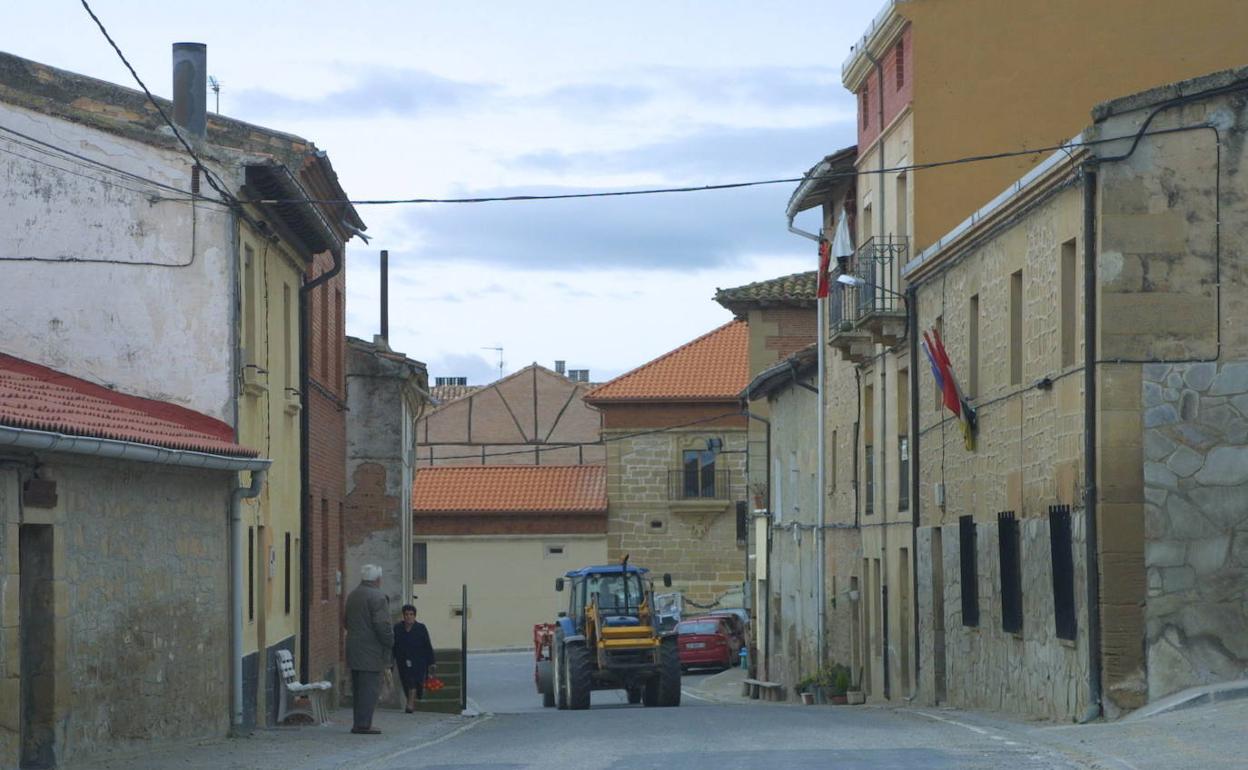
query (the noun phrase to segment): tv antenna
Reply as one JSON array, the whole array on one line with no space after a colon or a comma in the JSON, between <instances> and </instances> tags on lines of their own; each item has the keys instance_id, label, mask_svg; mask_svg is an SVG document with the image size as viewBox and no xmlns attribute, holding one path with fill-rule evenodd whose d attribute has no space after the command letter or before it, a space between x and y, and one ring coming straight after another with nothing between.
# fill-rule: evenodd
<instances>
[{"instance_id":1,"label":"tv antenna","mask_svg":"<svg viewBox=\"0 0 1248 770\"><path fill-rule=\"evenodd\" d=\"M208 80L210 88L214 93L216 106L215 112L219 114L219 108L221 84L214 76L209 76Z\"/></svg>"},{"instance_id":2,"label":"tv antenna","mask_svg":"<svg viewBox=\"0 0 1248 770\"><path fill-rule=\"evenodd\" d=\"M499 379L503 379L503 371L504 367L503 352L504 348L500 346L496 346L492 347L488 346L484 346L480 348L497 352L499 357L498 367L499 369Z\"/></svg>"}]
</instances>

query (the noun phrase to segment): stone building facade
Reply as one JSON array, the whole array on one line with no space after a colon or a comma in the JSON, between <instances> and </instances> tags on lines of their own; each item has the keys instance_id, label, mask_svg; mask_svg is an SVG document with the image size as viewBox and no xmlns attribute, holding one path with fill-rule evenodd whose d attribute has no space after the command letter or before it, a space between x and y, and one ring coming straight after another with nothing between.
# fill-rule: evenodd
<instances>
[{"instance_id":1,"label":"stone building facade","mask_svg":"<svg viewBox=\"0 0 1248 770\"><path fill-rule=\"evenodd\" d=\"M372 563L383 568L382 590L386 592L397 623L401 606L410 602L413 594L411 500L416 447L415 427L424 410L429 408L426 365L390 350L385 340L379 337L372 343L348 336L346 365L348 418L347 431L347 488L343 521L344 555L343 592L348 592L359 584L361 566Z\"/></svg>"},{"instance_id":2,"label":"stone building facade","mask_svg":"<svg viewBox=\"0 0 1248 770\"><path fill-rule=\"evenodd\" d=\"M979 427L974 451L966 450L956 423L939 410L931 384L919 389L920 528L918 532L921 700L1071 719L1122 713L1186 687L1245 675L1248 576L1240 542L1245 525L1245 398L1248 349L1240 292L1244 241L1234 223L1248 214L1233 172L1244 159L1243 146L1218 140L1243 129L1241 102L1246 72L1236 69L1105 103L1094 111L1094 126L913 262L907 271L921 328L943 328L953 365L973 380ZM1136 136L1146 122L1151 135Z\"/></svg>"},{"instance_id":3,"label":"stone building facade","mask_svg":"<svg viewBox=\"0 0 1248 770\"><path fill-rule=\"evenodd\" d=\"M746 557L745 477L746 419L737 396L748 382L748 330L745 323L736 320L588 392L585 401L603 412L603 439L607 447L607 558L613 562L629 554L630 562L659 574L672 573L674 587L694 606L741 606Z\"/></svg>"},{"instance_id":4,"label":"stone building facade","mask_svg":"<svg viewBox=\"0 0 1248 770\"><path fill-rule=\"evenodd\" d=\"M264 470L269 463L234 443L227 424L174 405L130 396L0 353L0 606L0 767L53 767L183 740L222 737L231 724L231 572L247 568L230 557L230 510L238 472Z\"/></svg>"}]
</instances>

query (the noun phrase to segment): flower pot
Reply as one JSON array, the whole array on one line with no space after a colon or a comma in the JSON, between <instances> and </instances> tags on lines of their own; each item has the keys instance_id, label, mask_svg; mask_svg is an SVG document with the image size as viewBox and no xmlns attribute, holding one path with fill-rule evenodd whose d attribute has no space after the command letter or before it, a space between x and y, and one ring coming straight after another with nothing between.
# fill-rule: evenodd
<instances>
[{"instance_id":1,"label":"flower pot","mask_svg":"<svg viewBox=\"0 0 1248 770\"><path fill-rule=\"evenodd\" d=\"M813 705L814 701L814 694L810 692L802 692L801 695L802 705Z\"/></svg>"},{"instance_id":2,"label":"flower pot","mask_svg":"<svg viewBox=\"0 0 1248 770\"><path fill-rule=\"evenodd\" d=\"M835 695L831 696L831 703L835 705L847 705L847 696L842 694L843 695Z\"/></svg>"}]
</instances>

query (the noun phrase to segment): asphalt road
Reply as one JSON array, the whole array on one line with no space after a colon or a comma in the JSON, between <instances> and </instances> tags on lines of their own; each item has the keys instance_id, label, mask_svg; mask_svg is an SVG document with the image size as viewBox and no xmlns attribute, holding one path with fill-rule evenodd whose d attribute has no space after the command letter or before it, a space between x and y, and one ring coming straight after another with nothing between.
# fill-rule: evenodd
<instances>
[{"instance_id":1,"label":"asphalt road","mask_svg":"<svg viewBox=\"0 0 1248 770\"><path fill-rule=\"evenodd\" d=\"M872 708L817 708L783 704L724 704L694 696L702 675L685 676L683 702L680 708L649 708L627 705L622 692L596 692L589 711L560 711L542 708L532 684L532 658L527 652L472 656L469 666L469 693L484 715L443 740L391 755L371 766L388 770L529 770L707 770L909 768L939 769L1008 767L1014 770L1081 767L1066 755L987 730L968 729L967 725L906 711Z\"/></svg>"}]
</instances>

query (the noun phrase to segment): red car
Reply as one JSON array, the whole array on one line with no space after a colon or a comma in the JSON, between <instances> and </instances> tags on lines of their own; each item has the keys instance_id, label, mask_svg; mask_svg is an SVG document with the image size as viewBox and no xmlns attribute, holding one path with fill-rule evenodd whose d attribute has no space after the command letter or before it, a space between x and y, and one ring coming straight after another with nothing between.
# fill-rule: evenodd
<instances>
[{"instance_id":1,"label":"red car","mask_svg":"<svg viewBox=\"0 0 1248 770\"><path fill-rule=\"evenodd\" d=\"M680 622L677 626L679 658L682 668L686 669L696 667L714 667L729 668L736 662L738 653L733 644L734 636L728 626L728 621L720 617L701 617Z\"/></svg>"}]
</instances>

